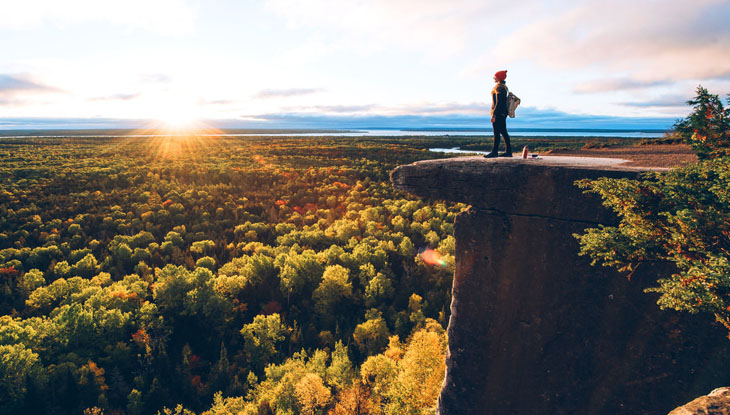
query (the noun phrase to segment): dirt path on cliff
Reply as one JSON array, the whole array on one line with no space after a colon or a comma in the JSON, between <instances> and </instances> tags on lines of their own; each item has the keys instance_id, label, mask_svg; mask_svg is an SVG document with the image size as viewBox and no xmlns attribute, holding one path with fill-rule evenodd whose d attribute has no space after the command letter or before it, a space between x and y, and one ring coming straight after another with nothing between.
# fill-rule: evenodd
<instances>
[{"instance_id":1,"label":"dirt path on cliff","mask_svg":"<svg viewBox=\"0 0 730 415\"><path fill-rule=\"evenodd\" d=\"M593 157L616 158L631 160L621 166L644 167L657 167L670 168L679 166L689 163L697 162L698 158L688 145L682 144L653 144L649 145L626 146L595 149L567 150L555 150L541 153L547 155L552 155L582 157Z\"/></svg>"}]
</instances>

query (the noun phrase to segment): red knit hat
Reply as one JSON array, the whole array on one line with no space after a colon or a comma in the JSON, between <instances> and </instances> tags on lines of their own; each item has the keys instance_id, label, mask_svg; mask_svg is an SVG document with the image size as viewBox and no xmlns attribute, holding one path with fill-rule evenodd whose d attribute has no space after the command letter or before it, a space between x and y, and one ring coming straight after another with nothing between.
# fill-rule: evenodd
<instances>
[{"instance_id":1,"label":"red knit hat","mask_svg":"<svg viewBox=\"0 0 730 415\"><path fill-rule=\"evenodd\" d=\"M505 81L507 76L507 70L503 70L495 73L494 77L499 81Z\"/></svg>"}]
</instances>

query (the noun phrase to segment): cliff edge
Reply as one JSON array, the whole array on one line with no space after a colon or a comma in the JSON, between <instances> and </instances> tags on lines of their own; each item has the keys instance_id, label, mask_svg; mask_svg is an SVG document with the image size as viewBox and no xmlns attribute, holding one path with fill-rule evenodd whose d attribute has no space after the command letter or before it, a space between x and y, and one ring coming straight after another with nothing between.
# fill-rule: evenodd
<instances>
[{"instance_id":1,"label":"cliff edge","mask_svg":"<svg viewBox=\"0 0 730 415\"><path fill-rule=\"evenodd\" d=\"M672 272L667 266L640 267L629 279L608 268L591 266L587 258L578 256L578 243L572 235L600 224L615 224L616 217L601 205L599 197L584 194L573 183L580 178L613 177L637 178L643 169L622 167L615 160L550 157L539 159L485 159L481 157L464 157L424 161L398 167L391 174L392 183L398 188L420 196L471 204L454 222L456 266L453 283L446 376L439 400L439 414L664 414L710 389L730 383L730 377L724 369L730 362L730 348L725 329L708 322L709 318L658 310L657 295L642 292L659 276Z\"/></svg>"}]
</instances>

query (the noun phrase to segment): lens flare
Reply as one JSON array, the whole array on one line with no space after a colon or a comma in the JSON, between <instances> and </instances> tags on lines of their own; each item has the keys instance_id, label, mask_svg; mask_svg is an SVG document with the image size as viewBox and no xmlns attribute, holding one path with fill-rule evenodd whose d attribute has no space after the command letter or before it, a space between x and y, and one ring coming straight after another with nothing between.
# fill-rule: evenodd
<instances>
[{"instance_id":1,"label":"lens flare","mask_svg":"<svg viewBox=\"0 0 730 415\"><path fill-rule=\"evenodd\" d=\"M421 254L423 261L430 265L434 265L442 267L447 267L447 263L437 251L430 249L426 249Z\"/></svg>"}]
</instances>

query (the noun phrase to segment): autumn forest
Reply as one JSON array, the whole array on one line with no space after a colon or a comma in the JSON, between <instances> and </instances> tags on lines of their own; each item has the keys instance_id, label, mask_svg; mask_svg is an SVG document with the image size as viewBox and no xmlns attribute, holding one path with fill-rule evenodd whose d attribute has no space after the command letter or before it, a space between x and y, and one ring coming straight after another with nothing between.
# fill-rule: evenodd
<instances>
[{"instance_id":1,"label":"autumn forest","mask_svg":"<svg viewBox=\"0 0 730 415\"><path fill-rule=\"evenodd\" d=\"M443 375L454 249L453 217L466 206L418 199L393 190L388 173L399 164L440 156L426 148L455 145L452 137L419 138L235 137L196 135L144 137L1 138L0 150L0 413L97 414L409 414L434 408ZM477 143L476 139L461 138L461 144Z\"/></svg>"}]
</instances>

